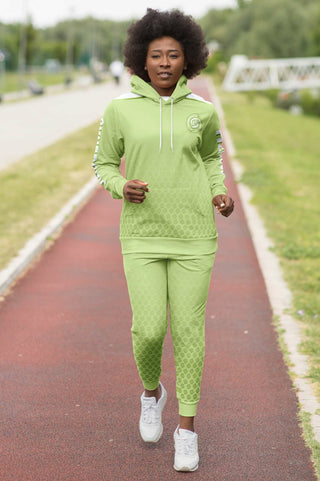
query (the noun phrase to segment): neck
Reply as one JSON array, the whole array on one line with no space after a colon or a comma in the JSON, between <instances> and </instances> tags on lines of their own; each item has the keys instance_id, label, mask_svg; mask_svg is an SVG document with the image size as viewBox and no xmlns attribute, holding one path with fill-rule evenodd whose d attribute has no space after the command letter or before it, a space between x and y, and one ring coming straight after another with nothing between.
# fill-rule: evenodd
<instances>
[{"instance_id":1,"label":"neck","mask_svg":"<svg viewBox=\"0 0 320 481\"><path fill-rule=\"evenodd\" d=\"M176 85L173 86L169 88L160 88L156 86L151 82L150 84L153 89L161 96L166 96L170 97L174 91L176 86Z\"/></svg>"}]
</instances>

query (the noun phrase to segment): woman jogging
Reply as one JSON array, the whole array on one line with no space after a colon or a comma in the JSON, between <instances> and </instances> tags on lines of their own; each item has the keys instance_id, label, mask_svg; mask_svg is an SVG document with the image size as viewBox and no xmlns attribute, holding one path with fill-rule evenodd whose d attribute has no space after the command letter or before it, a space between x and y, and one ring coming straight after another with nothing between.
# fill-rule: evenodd
<instances>
[{"instance_id":1,"label":"woman jogging","mask_svg":"<svg viewBox=\"0 0 320 481\"><path fill-rule=\"evenodd\" d=\"M125 272L133 315L132 334L134 356L144 389L141 399L140 434L145 442L157 442L163 433L162 413L168 395L160 380L163 343L167 330L169 308L170 327L174 346L176 373L176 392L179 403L180 420L174 435L175 448L174 467L177 471L195 471L198 467L198 437L194 430L194 420L200 395L200 386L203 367L205 339L205 310L212 268L217 247L217 236L213 208L226 217L233 212L233 200L226 195L222 162L222 142L217 113L212 104L193 94L187 86L187 79L194 77L205 67L208 54L202 31L192 18L176 10L161 12L149 8L144 17L130 26L124 50L125 64L132 73L131 92L113 100L106 108L101 124L93 164L98 179L115 199L124 199L120 225L120 236ZM126 173L124 178L119 171L120 161L125 154Z\"/></svg>"}]
</instances>

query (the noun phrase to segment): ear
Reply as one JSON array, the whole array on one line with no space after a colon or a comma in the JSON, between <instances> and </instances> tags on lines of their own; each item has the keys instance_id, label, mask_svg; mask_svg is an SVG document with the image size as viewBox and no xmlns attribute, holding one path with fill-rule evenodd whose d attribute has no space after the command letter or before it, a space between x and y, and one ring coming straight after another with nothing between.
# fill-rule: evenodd
<instances>
[{"instance_id":1,"label":"ear","mask_svg":"<svg viewBox=\"0 0 320 481\"><path fill-rule=\"evenodd\" d=\"M145 65L144 70L147 70L147 66L146 67Z\"/></svg>"}]
</instances>

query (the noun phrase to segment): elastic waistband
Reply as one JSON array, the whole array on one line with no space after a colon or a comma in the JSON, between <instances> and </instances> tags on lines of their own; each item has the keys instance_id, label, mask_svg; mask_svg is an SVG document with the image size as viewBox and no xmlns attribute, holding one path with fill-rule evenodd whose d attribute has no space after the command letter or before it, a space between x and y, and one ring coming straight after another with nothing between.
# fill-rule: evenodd
<instances>
[{"instance_id":1,"label":"elastic waistband","mask_svg":"<svg viewBox=\"0 0 320 481\"><path fill-rule=\"evenodd\" d=\"M137 253L153 254L176 255L183 254L181 255L204 254L212 254L216 252L217 248L217 237L204 239L187 239L165 238L149 237L145 238L141 237L137 238L120 238L122 250L122 254Z\"/></svg>"}]
</instances>

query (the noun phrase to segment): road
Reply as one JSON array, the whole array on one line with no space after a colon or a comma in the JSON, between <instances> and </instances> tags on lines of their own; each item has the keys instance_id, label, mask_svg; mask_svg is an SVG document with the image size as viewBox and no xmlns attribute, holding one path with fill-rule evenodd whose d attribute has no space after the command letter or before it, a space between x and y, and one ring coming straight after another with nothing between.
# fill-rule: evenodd
<instances>
[{"instance_id":1,"label":"road","mask_svg":"<svg viewBox=\"0 0 320 481\"><path fill-rule=\"evenodd\" d=\"M0 171L16 161L57 141L75 131L87 126L96 121L102 116L105 107L110 100L124 92L129 90L129 76L124 76L121 84L117 86L111 81L59 93L41 96L17 102L6 103L0 105Z\"/></svg>"}]
</instances>

